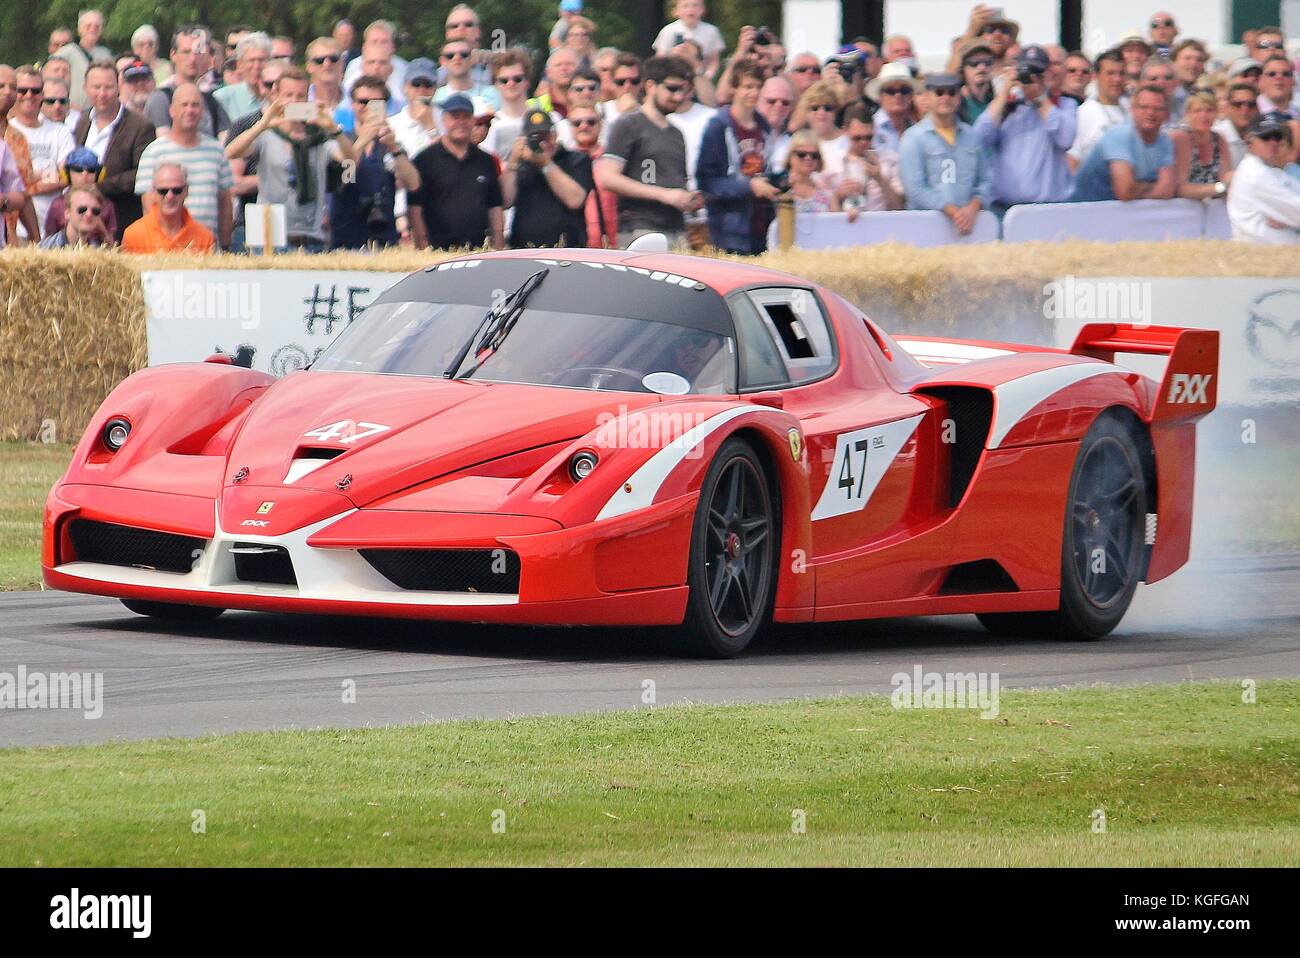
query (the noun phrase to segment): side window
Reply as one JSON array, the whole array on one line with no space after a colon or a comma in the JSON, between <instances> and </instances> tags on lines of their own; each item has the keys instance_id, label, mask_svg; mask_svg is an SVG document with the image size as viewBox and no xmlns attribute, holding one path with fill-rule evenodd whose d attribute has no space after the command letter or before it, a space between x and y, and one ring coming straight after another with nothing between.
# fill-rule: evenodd
<instances>
[{"instance_id":1,"label":"side window","mask_svg":"<svg viewBox=\"0 0 1300 958\"><path fill-rule=\"evenodd\" d=\"M739 335L741 352L740 375L740 389L748 389L781 386L788 384L789 376L784 363L776 346L771 332L747 294L742 293L733 297L730 301Z\"/></svg>"},{"instance_id":2,"label":"side window","mask_svg":"<svg viewBox=\"0 0 1300 958\"><path fill-rule=\"evenodd\" d=\"M795 384L820 378L830 371L834 364L834 346L828 323L814 295L809 290L785 288L767 288L748 291L748 296L757 308L761 322L769 331L770 338L788 374L788 381Z\"/></svg>"}]
</instances>

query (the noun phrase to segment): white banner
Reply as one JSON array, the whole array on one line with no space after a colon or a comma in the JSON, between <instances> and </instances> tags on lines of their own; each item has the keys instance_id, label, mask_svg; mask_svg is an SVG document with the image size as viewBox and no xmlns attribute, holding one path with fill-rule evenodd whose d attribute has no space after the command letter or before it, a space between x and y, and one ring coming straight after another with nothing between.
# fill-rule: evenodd
<instances>
[{"instance_id":1,"label":"white banner","mask_svg":"<svg viewBox=\"0 0 1300 958\"><path fill-rule=\"evenodd\" d=\"M232 355L252 353L252 367L280 377L308 364L372 301L407 274L401 272L253 269L245 270L166 270L141 273L146 315L149 364L200 361L219 350Z\"/></svg>"},{"instance_id":2,"label":"white banner","mask_svg":"<svg viewBox=\"0 0 1300 958\"><path fill-rule=\"evenodd\" d=\"M1044 288L1044 314L1055 322L1055 342L1068 348L1080 327L1089 322L1118 322L1218 329L1220 333L1218 405L1245 405L1300 404L1300 278L1102 278L1070 276ZM1150 375L1153 367L1147 358L1117 357L1125 364ZM1159 376L1164 360L1158 360L1154 374Z\"/></svg>"}]
</instances>

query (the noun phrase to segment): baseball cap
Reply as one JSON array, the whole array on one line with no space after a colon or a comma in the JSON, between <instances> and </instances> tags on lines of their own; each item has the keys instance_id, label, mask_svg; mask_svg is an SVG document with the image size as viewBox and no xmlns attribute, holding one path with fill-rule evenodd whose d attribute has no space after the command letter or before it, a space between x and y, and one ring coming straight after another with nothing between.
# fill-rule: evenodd
<instances>
[{"instance_id":1,"label":"baseball cap","mask_svg":"<svg viewBox=\"0 0 1300 958\"><path fill-rule=\"evenodd\" d=\"M927 74L924 80L925 87L930 90L941 89L960 88L963 81L957 74L942 72Z\"/></svg>"},{"instance_id":2,"label":"baseball cap","mask_svg":"<svg viewBox=\"0 0 1300 958\"><path fill-rule=\"evenodd\" d=\"M1045 73L1051 66L1050 58L1043 47L1033 44L1024 47L1017 55L1016 61L1019 66L1026 67L1036 72Z\"/></svg>"},{"instance_id":3,"label":"baseball cap","mask_svg":"<svg viewBox=\"0 0 1300 958\"><path fill-rule=\"evenodd\" d=\"M429 58L421 57L412 60L408 63L405 73L405 81L409 82L414 79L423 79L437 81L438 71L437 65Z\"/></svg>"},{"instance_id":4,"label":"baseball cap","mask_svg":"<svg viewBox=\"0 0 1300 958\"><path fill-rule=\"evenodd\" d=\"M561 0L560 9L562 12L579 13L583 10L583 4L582 0Z\"/></svg>"},{"instance_id":5,"label":"baseball cap","mask_svg":"<svg viewBox=\"0 0 1300 958\"><path fill-rule=\"evenodd\" d=\"M445 101L441 104L442 113L459 112L470 114L474 114L474 105L470 97L460 93L456 93L447 97Z\"/></svg>"},{"instance_id":6,"label":"baseball cap","mask_svg":"<svg viewBox=\"0 0 1300 958\"><path fill-rule=\"evenodd\" d=\"M127 80L142 79L153 75L152 69L145 63L141 60L135 59L125 66L122 71L122 77Z\"/></svg>"},{"instance_id":7,"label":"baseball cap","mask_svg":"<svg viewBox=\"0 0 1300 958\"><path fill-rule=\"evenodd\" d=\"M1262 65L1257 61L1249 57L1242 57L1233 61L1228 71L1228 79L1234 79L1244 74L1252 69L1262 71Z\"/></svg>"},{"instance_id":8,"label":"baseball cap","mask_svg":"<svg viewBox=\"0 0 1300 958\"><path fill-rule=\"evenodd\" d=\"M102 165L96 154L90 149L86 147L78 147L71 151L67 156L64 162L64 166L98 170Z\"/></svg>"},{"instance_id":9,"label":"baseball cap","mask_svg":"<svg viewBox=\"0 0 1300 958\"><path fill-rule=\"evenodd\" d=\"M1289 124L1285 116L1275 111L1261 116L1252 123L1247 132L1248 138L1276 133L1281 133L1289 139L1291 133Z\"/></svg>"}]
</instances>

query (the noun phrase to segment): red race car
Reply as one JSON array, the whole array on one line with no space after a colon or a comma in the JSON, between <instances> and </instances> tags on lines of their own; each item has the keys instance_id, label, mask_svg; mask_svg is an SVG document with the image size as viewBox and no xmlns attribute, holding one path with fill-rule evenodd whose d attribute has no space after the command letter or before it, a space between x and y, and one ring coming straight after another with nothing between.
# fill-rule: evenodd
<instances>
[{"instance_id":1,"label":"red race car","mask_svg":"<svg viewBox=\"0 0 1300 958\"><path fill-rule=\"evenodd\" d=\"M1217 332L1108 324L1086 326L1071 349L889 335L831 290L751 265L663 253L536 249L441 262L392 286L307 369L277 380L214 355L208 362L148 367L123 381L97 411L45 510L43 568L49 587L119 597L135 613L198 620L236 609L535 624L678 626L698 653L739 654L767 624L974 612L988 628L1095 639L1112 631L1140 582L1165 578L1188 559L1197 421L1216 405ZM1168 356L1161 383L1112 363L1117 352Z\"/></svg>"}]
</instances>

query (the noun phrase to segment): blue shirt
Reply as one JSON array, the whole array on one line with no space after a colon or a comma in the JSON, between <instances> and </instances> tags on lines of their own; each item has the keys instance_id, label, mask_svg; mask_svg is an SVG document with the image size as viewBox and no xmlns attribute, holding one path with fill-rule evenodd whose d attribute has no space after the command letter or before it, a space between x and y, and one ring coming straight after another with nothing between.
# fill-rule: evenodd
<instances>
[{"instance_id":1,"label":"blue shirt","mask_svg":"<svg viewBox=\"0 0 1300 958\"><path fill-rule=\"evenodd\" d=\"M957 120L955 144L951 146L935 129L928 115L903 133L900 144L900 173L909 209L941 210L948 205L965 206L976 195L986 210L992 198L992 164L974 128Z\"/></svg>"},{"instance_id":2,"label":"blue shirt","mask_svg":"<svg viewBox=\"0 0 1300 958\"><path fill-rule=\"evenodd\" d=\"M345 133L351 136L355 135L355 117L350 98L344 98L336 108L333 115L335 121ZM386 102L386 115L390 117L395 115L405 108L406 104L404 98L400 102L396 99L390 97Z\"/></svg>"},{"instance_id":3,"label":"blue shirt","mask_svg":"<svg viewBox=\"0 0 1300 958\"><path fill-rule=\"evenodd\" d=\"M1142 141L1131 121L1107 130L1079 168L1069 200L1075 202L1115 200L1109 166L1112 161L1125 161L1132 165L1135 179L1141 182L1152 183L1156 181L1162 168L1172 166L1174 162L1174 148L1171 138L1162 129L1150 146Z\"/></svg>"},{"instance_id":4,"label":"blue shirt","mask_svg":"<svg viewBox=\"0 0 1300 958\"><path fill-rule=\"evenodd\" d=\"M982 113L974 126L982 144L993 153L993 196L1001 204L1062 202L1069 196L1072 184L1066 154L1075 139L1077 102L1065 97L1061 102L1051 107L1045 121L1033 104L1021 104L1009 113L1004 113L999 124L988 112Z\"/></svg>"}]
</instances>

